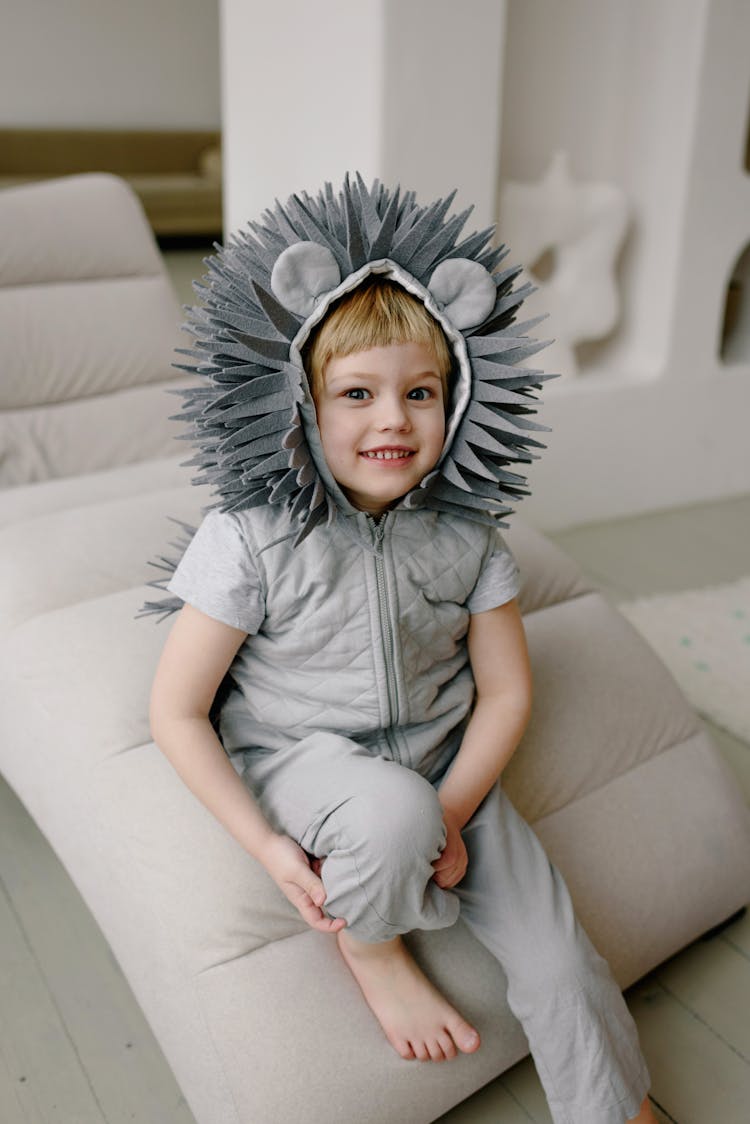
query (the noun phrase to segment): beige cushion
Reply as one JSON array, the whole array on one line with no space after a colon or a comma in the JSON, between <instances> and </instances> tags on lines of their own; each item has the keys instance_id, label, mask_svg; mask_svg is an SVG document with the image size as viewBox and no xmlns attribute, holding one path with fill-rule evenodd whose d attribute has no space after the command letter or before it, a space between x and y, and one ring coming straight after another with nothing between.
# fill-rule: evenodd
<instances>
[{"instance_id":1,"label":"beige cushion","mask_svg":"<svg viewBox=\"0 0 750 1124\"><path fill-rule=\"evenodd\" d=\"M115 950L201 1124L305 1118L378 1124L389 1119L430 1120L524 1054L524 1040L505 1005L502 975L462 926L415 941L429 971L482 1029L485 1049L456 1066L404 1071L365 1006L330 941L310 932L264 873L189 794L149 738L146 713L150 684L168 626L133 619L146 591L138 585L48 610L40 610L13 629L0 648L0 674L8 692L0 717L0 763L72 873ZM565 874L581 918L624 986L743 904L750 892L747 812L721 760L663 669L621 618L595 593L584 593L526 616L537 685L534 721L508 772L506 787ZM138 569L136 554L159 531L158 506L144 499L143 530L136 497L116 501L121 517L105 524L123 558L122 582ZM535 602L536 574L546 569L548 544L530 532L525 541L528 596ZM71 524L91 547L108 505L86 504L71 511ZM48 558L48 569L79 574L80 557L74 551ZM58 512L26 523L39 536L61 530ZM101 588L98 566L109 548L92 558L91 592ZM160 500L173 506L180 495L165 490ZM41 562L34 578L46 579Z\"/></svg>"},{"instance_id":2,"label":"beige cushion","mask_svg":"<svg viewBox=\"0 0 750 1124\"><path fill-rule=\"evenodd\" d=\"M3 342L3 375L0 384L0 488L86 472L172 453L169 416L179 411L180 401L164 391L188 381L173 369L174 348L190 342L180 331L181 314L153 237L134 193L122 180L109 176L91 174L0 191L0 337Z\"/></svg>"}]
</instances>

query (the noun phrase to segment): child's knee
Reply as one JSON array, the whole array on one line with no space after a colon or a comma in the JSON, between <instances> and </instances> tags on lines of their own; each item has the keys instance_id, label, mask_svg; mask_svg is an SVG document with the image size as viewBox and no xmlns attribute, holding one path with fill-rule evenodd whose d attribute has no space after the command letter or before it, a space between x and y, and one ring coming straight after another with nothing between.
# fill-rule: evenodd
<instances>
[{"instance_id":1,"label":"child's knee","mask_svg":"<svg viewBox=\"0 0 750 1124\"><path fill-rule=\"evenodd\" d=\"M350 837L358 848L370 850L395 872L403 866L412 870L415 864L429 865L438 857L445 843L445 829L441 806L435 789L416 772L384 761L378 784L368 791L359 793L351 802L349 827Z\"/></svg>"},{"instance_id":2,"label":"child's knee","mask_svg":"<svg viewBox=\"0 0 750 1124\"><path fill-rule=\"evenodd\" d=\"M458 912L458 902L434 883L431 863L438 857L445 841L445 831L440 803L432 786L415 772L385 763L378 784L352 797L336 811L335 843L323 868L323 878L327 893L327 907L334 916L343 916L354 934L373 940L382 940L416 928L434 928L454 923Z\"/></svg>"}]
</instances>

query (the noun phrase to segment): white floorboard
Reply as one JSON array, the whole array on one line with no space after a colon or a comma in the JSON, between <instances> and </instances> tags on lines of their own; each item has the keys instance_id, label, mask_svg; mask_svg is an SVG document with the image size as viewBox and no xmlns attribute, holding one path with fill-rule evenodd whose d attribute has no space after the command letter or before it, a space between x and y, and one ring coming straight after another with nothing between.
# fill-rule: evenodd
<instances>
[{"instance_id":1,"label":"white floorboard","mask_svg":"<svg viewBox=\"0 0 750 1124\"><path fill-rule=\"evenodd\" d=\"M94 1124L133 1124L193 1124L192 1116L154 1038L104 938L59 861L6 784L0 780L0 1046L9 1085L22 1108L14 1115L0 1115L1 1124Z\"/></svg>"}]
</instances>

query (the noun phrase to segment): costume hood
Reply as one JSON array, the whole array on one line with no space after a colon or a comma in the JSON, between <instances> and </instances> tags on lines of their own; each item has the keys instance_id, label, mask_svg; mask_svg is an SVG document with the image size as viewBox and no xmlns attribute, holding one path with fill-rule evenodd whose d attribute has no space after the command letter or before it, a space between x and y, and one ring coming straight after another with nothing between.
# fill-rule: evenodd
<instances>
[{"instance_id":1,"label":"costume hood","mask_svg":"<svg viewBox=\"0 0 750 1124\"><path fill-rule=\"evenodd\" d=\"M358 174L336 194L329 183L314 198L304 192L274 206L207 260L209 273L195 289L204 304L189 311L188 329L194 337L193 347L180 353L191 360L177 365L201 378L202 385L180 392L186 399L179 419L188 422L197 453L188 463L199 468L195 483L209 483L222 510L237 511L269 503L288 507L301 540L320 522L333 520L337 507L347 513L355 511L330 475L323 458L314 409L300 353L311 331L335 301L372 274L386 275L419 298L441 325L453 350L454 368L446 441L439 464L398 505L452 512L485 522L501 519L526 492L525 477L509 468L531 461L542 444L532 435L545 428L528 417L535 412L535 392L549 375L517 365L547 345L525 335L539 320L513 326L518 308L533 287L512 288L521 266L496 271L507 250L489 248L493 227L458 240L471 209L451 218L446 217L456 192L425 207L417 204L413 192L390 191L376 180L369 189Z\"/></svg>"}]
</instances>

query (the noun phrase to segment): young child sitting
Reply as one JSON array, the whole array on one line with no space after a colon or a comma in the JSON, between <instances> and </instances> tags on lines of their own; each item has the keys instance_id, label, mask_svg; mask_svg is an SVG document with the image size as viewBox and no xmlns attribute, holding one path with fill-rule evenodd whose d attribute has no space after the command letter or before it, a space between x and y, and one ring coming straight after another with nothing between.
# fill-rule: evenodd
<instances>
[{"instance_id":1,"label":"young child sitting","mask_svg":"<svg viewBox=\"0 0 750 1124\"><path fill-rule=\"evenodd\" d=\"M258 300L281 335L293 336L287 365L277 338L226 314L239 333L219 336L212 375L238 370L237 342L254 354L254 379L268 379L272 364L300 372L299 426L283 431L268 403L280 384L255 384L250 400L229 388L222 402L222 421L235 451L249 440L265 442L244 482L276 472L263 500L208 512L168 587L183 603L165 646L152 688L152 735L187 785L267 872L310 927L331 934L393 1048L405 1059L443 1061L480 1048L479 1034L424 976L401 938L411 930L450 927L459 915L501 964L508 981L508 1002L525 1031L556 1122L604 1124L654 1120L647 1097L648 1080L635 1029L615 981L575 918L565 884L497 783L530 717L531 681L514 562L495 525L475 514L492 506L478 484L465 509L440 499L439 476L451 472L449 453L476 397L476 370L493 349L460 336L473 317L492 327L497 285L476 251L461 260L486 272L492 286L482 314L456 304L456 287L472 302L477 270L467 287L460 278L426 293L401 262L376 251L339 281L329 259L290 240L291 250ZM378 219L387 214L389 198L374 196ZM293 309L303 321L286 322L282 309ZM216 722L211 721L218 691L222 701Z\"/></svg>"}]
</instances>

